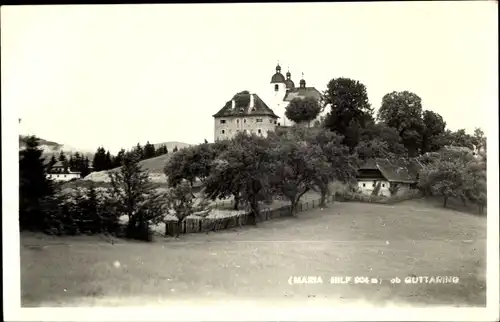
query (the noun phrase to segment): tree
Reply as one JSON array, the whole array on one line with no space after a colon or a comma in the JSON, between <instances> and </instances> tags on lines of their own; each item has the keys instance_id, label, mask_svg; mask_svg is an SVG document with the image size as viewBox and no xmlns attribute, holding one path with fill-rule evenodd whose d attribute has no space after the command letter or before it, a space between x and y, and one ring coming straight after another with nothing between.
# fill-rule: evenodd
<instances>
[{"instance_id":1,"label":"tree","mask_svg":"<svg viewBox=\"0 0 500 322\"><path fill-rule=\"evenodd\" d=\"M88 157L86 157L81 161L80 165L80 168L77 170L80 171L81 175L82 178L86 177L90 172L89 166L89 162Z\"/></svg>"},{"instance_id":2,"label":"tree","mask_svg":"<svg viewBox=\"0 0 500 322\"><path fill-rule=\"evenodd\" d=\"M326 116L324 123L325 127L344 136L343 144L347 145L351 150L356 146L359 140L360 130L366 127L369 123L373 122L373 110L369 103L366 87L358 81L347 78L337 78L330 81L324 94L323 101L325 106L330 105L330 111Z\"/></svg>"},{"instance_id":3,"label":"tree","mask_svg":"<svg viewBox=\"0 0 500 322\"><path fill-rule=\"evenodd\" d=\"M74 159L72 154L70 154L70 157L68 162L68 166L70 170L70 171L74 171L75 167L75 159Z\"/></svg>"},{"instance_id":4,"label":"tree","mask_svg":"<svg viewBox=\"0 0 500 322\"><path fill-rule=\"evenodd\" d=\"M143 170L139 164L140 157L137 151L125 154L125 156L120 171L108 173L111 181L111 191L113 198L116 202L115 205L118 213L127 215L129 220L127 226L127 236L131 238L150 240L151 236L149 227L162 221L164 216L161 211L160 197L152 183L147 172Z\"/></svg>"},{"instance_id":5,"label":"tree","mask_svg":"<svg viewBox=\"0 0 500 322\"><path fill-rule=\"evenodd\" d=\"M272 168L271 183L272 191L277 194L285 197L290 200L291 212L294 216L297 211L297 206L302 196L315 187L318 182L318 177L327 176L326 182L333 180L333 176L326 159L318 145L310 144L296 132L292 131L279 136L279 140L275 140L272 150L272 159L271 170Z\"/></svg>"},{"instance_id":6,"label":"tree","mask_svg":"<svg viewBox=\"0 0 500 322\"><path fill-rule=\"evenodd\" d=\"M320 163L323 168L317 168L318 172L315 183L321 194L321 206L326 208L326 197L330 192L330 184L334 181L339 181L345 183L353 182L356 176L359 163L356 155L349 154L349 147L342 145L343 137L333 132L328 131L324 129L317 129L317 131L310 131L308 141L309 144L317 145L320 149L322 154L326 159L326 163Z\"/></svg>"},{"instance_id":7,"label":"tree","mask_svg":"<svg viewBox=\"0 0 500 322\"><path fill-rule=\"evenodd\" d=\"M149 143L149 141L148 140L146 144L144 147L144 159L147 159L155 157L155 153L156 153L154 145Z\"/></svg>"},{"instance_id":8,"label":"tree","mask_svg":"<svg viewBox=\"0 0 500 322\"><path fill-rule=\"evenodd\" d=\"M310 122L316 118L321 111L321 107L316 99L311 97L307 97L303 99L301 98L294 98L289 104L286 108L285 115L287 118L298 124L303 123L307 123L310 127Z\"/></svg>"},{"instance_id":9,"label":"tree","mask_svg":"<svg viewBox=\"0 0 500 322\"><path fill-rule=\"evenodd\" d=\"M477 150L486 149L486 138L481 128L475 128L473 138L473 144Z\"/></svg>"},{"instance_id":10,"label":"tree","mask_svg":"<svg viewBox=\"0 0 500 322\"><path fill-rule=\"evenodd\" d=\"M392 153L390 151L389 145L385 142L377 138L370 141L362 141L358 144L354 150L354 153L358 156L361 161L366 161L373 158L386 158L391 159L396 156Z\"/></svg>"},{"instance_id":11,"label":"tree","mask_svg":"<svg viewBox=\"0 0 500 322\"><path fill-rule=\"evenodd\" d=\"M481 159L479 160L475 160L469 163L467 167L465 172L466 176L465 188L464 188L467 199L471 201L477 205L479 214L483 214L484 208L487 202L487 182L486 161Z\"/></svg>"},{"instance_id":12,"label":"tree","mask_svg":"<svg viewBox=\"0 0 500 322\"><path fill-rule=\"evenodd\" d=\"M47 171L50 171L52 168L57 162L57 160L54 154L53 154L47 166Z\"/></svg>"},{"instance_id":13,"label":"tree","mask_svg":"<svg viewBox=\"0 0 500 322\"><path fill-rule=\"evenodd\" d=\"M156 150L156 156L165 155L163 154L168 154L168 150L166 145L162 145L157 149Z\"/></svg>"},{"instance_id":14,"label":"tree","mask_svg":"<svg viewBox=\"0 0 500 322\"><path fill-rule=\"evenodd\" d=\"M67 160L66 156L62 150L61 149L59 156L58 161L65 162Z\"/></svg>"},{"instance_id":15,"label":"tree","mask_svg":"<svg viewBox=\"0 0 500 322\"><path fill-rule=\"evenodd\" d=\"M193 211L193 193L191 187L186 181L176 186L169 188L165 196L165 200L167 201L167 208L169 212L176 216L178 220L177 223L176 235L178 238L180 231L180 227L185 218L190 215Z\"/></svg>"},{"instance_id":16,"label":"tree","mask_svg":"<svg viewBox=\"0 0 500 322\"><path fill-rule=\"evenodd\" d=\"M240 199L246 203L250 207L253 224L256 224L257 219L260 215L260 209L259 202L264 201L271 191L269 186L271 160L270 147L270 140L253 134L249 135L242 133L238 133L231 141L219 144L216 150L223 151L218 157L215 163L215 168L214 172L219 182L231 181L230 187L240 187Z\"/></svg>"},{"instance_id":17,"label":"tree","mask_svg":"<svg viewBox=\"0 0 500 322\"><path fill-rule=\"evenodd\" d=\"M112 158L110 153L108 150L105 155L104 164L105 165L105 169L103 170L108 170L113 168Z\"/></svg>"},{"instance_id":18,"label":"tree","mask_svg":"<svg viewBox=\"0 0 500 322\"><path fill-rule=\"evenodd\" d=\"M93 167L95 171L101 171L106 170L106 152L104 148L103 147L99 147L94 155L93 162Z\"/></svg>"},{"instance_id":19,"label":"tree","mask_svg":"<svg viewBox=\"0 0 500 322\"><path fill-rule=\"evenodd\" d=\"M113 158L113 168L116 168L121 166L123 162L126 151L122 148L117 154L115 158Z\"/></svg>"},{"instance_id":20,"label":"tree","mask_svg":"<svg viewBox=\"0 0 500 322\"><path fill-rule=\"evenodd\" d=\"M448 150L428 155L421 159L426 166L419 174L419 188L433 195L442 196L444 201L443 206L446 207L449 197L459 197L465 202L467 182L468 181L466 171L467 166L472 159L472 155L466 151L456 150Z\"/></svg>"},{"instance_id":21,"label":"tree","mask_svg":"<svg viewBox=\"0 0 500 322\"><path fill-rule=\"evenodd\" d=\"M439 150L442 146L442 137L445 132L446 124L440 114L427 110L423 112L422 120L423 118L423 129L421 147L421 153L432 152Z\"/></svg>"},{"instance_id":22,"label":"tree","mask_svg":"<svg viewBox=\"0 0 500 322\"><path fill-rule=\"evenodd\" d=\"M176 145L173 150L174 153L178 151L178 147Z\"/></svg>"},{"instance_id":23,"label":"tree","mask_svg":"<svg viewBox=\"0 0 500 322\"><path fill-rule=\"evenodd\" d=\"M474 144L475 140L474 137L466 133L465 129L460 129L456 131L446 131L444 134L444 145L460 147L466 147L472 150L474 149Z\"/></svg>"},{"instance_id":24,"label":"tree","mask_svg":"<svg viewBox=\"0 0 500 322\"><path fill-rule=\"evenodd\" d=\"M19 218L21 229L43 229L45 225L46 214L42 206L45 199L54 194L54 188L51 181L47 178L42 151L39 147L39 139L34 136L30 136L26 138L26 148L19 152L19 173L20 177L19 194L20 209Z\"/></svg>"},{"instance_id":25,"label":"tree","mask_svg":"<svg viewBox=\"0 0 500 322\"><path fill-rule=\"evenodd\" d=\"M386 124L390 127L397 129L404 145L408 150L409 156L416 156L421 145L422 141L422 136L424 125L422 119L422 111L421 98L417 95L408 91L397 92L395 91L384 96L382 100L382 104L378 112L378 119Z\"/></svg>"},{"instance_id":26,"label":"tree","mask_svg":"<svg viewBox=\"0 0 500 322\"><path fill-rule=\"evenodd\" d=\"M361 132L360 144L355 148L359 151L371 146L371 149L375 149L378 145L382 145L382 150L378 152L373 150L374 154L379 154L373 157L377 157L406 156L407 154L407 150L403 144L398 131L394 128L390 127L383 123L379 122L380 123L372 123L368 125Z\"/></svg>"},{"instance_id":27,"label":"tree","mask_svg":"<svg viewBox=\"0 0 500 322\"><path fill-rule=\"evenodd\" d=\"M179 151L170 158L164 168L164 172L167 177L169 185L173 187L179 184L184 180L186 180L192 188L197 179L203 182L210 174L211 164L215 157L215 151L210 144L204 144L206 143L195 146L190 146Z\"/></svg>"},{"instance_id":28,"label":"tree","mask_svg":"<svg viewBox=\"0 0 500 322\"><path fill-rule=\"evenodd\" d=\"M140 160L144 160L144 152L143 147L139 144L141 143L137 143L137 144L133 151L136 153Z\"/></svg>"},{"instance_id":29,"label":"tree","mask_svg":"<svg viewBox=\"0 0 500 322\"><path fill-rule=\"evenodd\" d=\"M204 138L204 143L206 144L210 143L205 139Z\"/></svg>"}]
</instances>

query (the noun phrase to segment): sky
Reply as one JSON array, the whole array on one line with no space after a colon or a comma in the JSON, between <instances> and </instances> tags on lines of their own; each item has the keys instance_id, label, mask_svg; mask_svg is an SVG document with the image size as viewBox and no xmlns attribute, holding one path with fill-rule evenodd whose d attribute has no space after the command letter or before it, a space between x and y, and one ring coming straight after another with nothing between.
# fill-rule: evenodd
<instances>
[{"instance_id":1,"label":"sky","mask_svg":"<svg viewBox=\"0 0 500 322\"><path fill-rule=\"evenodd\" d=\"M266 99L272 92L270 81L279 60L284 72L289 68L296 85L303 74L308 85L323 91L331 78L348 77L366 84L370 103L377 110L385 93L408 90L422 97L423 108L441 114L451 130L464 128L471 133L476 126L487 130L489 112L498 108L498 30L497 3L493 1L428 2L407 2L244 4L125 5L3 6L1 10L2 109L14 110L23 121L18 125L20 134L35 134L42 138L92 151L101 145L115 153L122 147L129 148L137 143L175 141L194 143L213 140L214 115L237 91L248 90Z\"/></svg>"}]
</instances>

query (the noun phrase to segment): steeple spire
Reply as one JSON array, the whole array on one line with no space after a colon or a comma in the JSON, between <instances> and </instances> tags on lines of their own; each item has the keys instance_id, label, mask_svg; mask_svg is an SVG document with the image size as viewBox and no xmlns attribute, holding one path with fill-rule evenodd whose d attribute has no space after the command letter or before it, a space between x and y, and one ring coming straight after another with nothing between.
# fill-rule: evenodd
<instances>
[{"instance_id":1,"label":"steeple spire","mask_svg":"<svg viewBox=\"0 0 500 322\"><path fill-rule=\"evenodd\" d=\"M279 63L279 60L278 60L276 68L276 72L279 73L281 73L281 67Z\"/></svg>"},{"instance_id":2,"label":"steeple spire","mask_svg":"<svg viewBox=\"0 0 500 322\"><path fill-rule=\"evenodd\" d=\"M302 79L300 81L300 88L305 88L306 84L305 80L304 79L304 74L302 71Z\"/></svg>"}]
</instances>

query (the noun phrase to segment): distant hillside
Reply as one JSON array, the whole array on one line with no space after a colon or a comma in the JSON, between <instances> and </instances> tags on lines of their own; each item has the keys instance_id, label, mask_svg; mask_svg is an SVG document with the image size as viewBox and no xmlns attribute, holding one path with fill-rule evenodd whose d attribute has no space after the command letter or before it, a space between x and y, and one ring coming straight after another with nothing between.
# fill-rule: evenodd
<instances>
[{"instance_id":1,"label":"distant hillside","mask_svg":"<svg viewBox=\"0 0 500 322\"><path fill-rule=\"evenodd\" d=\"M40 147L43 151L43 157L49 157L53 154L58 155L62 151L66 154L78 152L82 155L90 158L88 159L92 159L94 155L94 152L82 150L71 146L39 138ZM19 149L22 150L26 147L26 136L19 135Z\"/></svg>"},{"instance_id":2,"label":"distant hillside","mask_svg":"<svg viewBox=\"0 0 500 322\"><path fill-rule=\"evenodd\" d=\"M166 178L163 171L165 165L170 158L173 154L173 150L176 145L179 150L193 145L181 142L166 142L162 143L154 144L156 148L162 145L166 145L169 152L168 154L140 161L139 165L140 164L143 169L149 172L150 177L153 182L158 183L166 183ZM119 170L119 168L109 170L105 171L94 172L82 179L84 180L88 180L96 182L110 182L108 172L114 172Z\"/></svg>"},{"instance_id":3,"label":"distant hillside","mask_svg":"<svg viewBox=\"0 0 500 322\"><path fill-rule=\"evenodd\" d=\"M165 182L166 180L163 170L166 163L172 155L171 151L168 154L145 160L141 161L140 164L144 170L149 171L151 178L153 182ZM105 171L94 172L85 177L83 180L89 180L97 182L110 182L108 172L114 172L119 170L119 168L109 170Z\"/></svg>"}]
</instances>

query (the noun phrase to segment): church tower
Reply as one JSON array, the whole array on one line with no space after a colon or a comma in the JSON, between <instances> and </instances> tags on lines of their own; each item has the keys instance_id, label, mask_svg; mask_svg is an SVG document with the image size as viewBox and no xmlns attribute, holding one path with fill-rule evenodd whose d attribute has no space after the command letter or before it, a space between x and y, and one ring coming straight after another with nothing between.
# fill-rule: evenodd
<instances>
[{"instance_id":1,"label":"church tower","mask_svg":"<svg viewBox=\"0 0 500 322\"><path fill-rule=\"evenodd\" d=\"M270 84L271 84L272 98L272 110L279 116L278 123L283 126L285 121L285 108L287 104L283 101L286 94L287 88L287 84L286 80L284 76L281 72L281 67L278 62L276 69L276 73L272 77Z\"/></svg>"}]
</instances>

